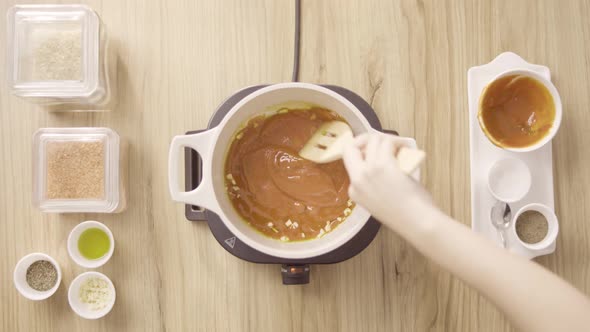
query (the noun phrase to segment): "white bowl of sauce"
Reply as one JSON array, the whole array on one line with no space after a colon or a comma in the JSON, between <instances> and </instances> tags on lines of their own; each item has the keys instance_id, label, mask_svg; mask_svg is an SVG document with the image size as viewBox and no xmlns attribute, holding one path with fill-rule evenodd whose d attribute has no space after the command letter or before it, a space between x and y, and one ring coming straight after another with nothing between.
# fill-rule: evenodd
<instances>
[{"instance_id":1,"label":"white bowl of sauce","mask_svg":"<svg viewBox=\"0 0 590 332\"><path fill-rule=\"evenodd\" d=\"M562 116L562 105L559 93L551 81L532 71L524 69L517 69L503 72L494 78L483 90L479 100L478 115L479 124L486 137L495 145L503 149L516 152L529 152L540 148L552 140L560 127Z\"/></svg>"}]
</instances>

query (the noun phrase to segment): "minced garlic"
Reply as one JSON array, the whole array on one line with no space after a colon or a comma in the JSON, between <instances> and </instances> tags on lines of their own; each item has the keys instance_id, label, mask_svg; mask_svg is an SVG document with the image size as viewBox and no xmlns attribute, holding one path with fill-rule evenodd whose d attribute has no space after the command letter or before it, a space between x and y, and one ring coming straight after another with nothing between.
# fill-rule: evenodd
<instances>
[{"instance_id":1,"label":"minced garlic","mask_svg":"<svg viewBox=\"0 0 590 332\"><path fill-rule=\"evenodd\" d=\"M233 186L237 186L235 185L237 184L231 173L230 173L226 175L226 179L231 182Z\"/></svg>"},{"instance_id":2,"label":"minced garlic","mask_svg":"<svg viewBox=\"0 0 590 332\"><path fill-rule=\"evenodd\" d=\"M279 231L275 228L273 223L272 222L268 222L267 225L273 232L278 233Z\"/></svg>"},{"instance_id":3,"label":"minced garlic","mask_svg":"<svg viewBox=\"0 0 590 332\"><path fill-rule=\"evenodd\" d=\"M86 303L91 310L100 310L106 307L112 300L113 295L109 287L108 282L100 278L92 277L85 280L81 286L79 292L80 301L83 303Z\"/></svg>"}]
</instances>

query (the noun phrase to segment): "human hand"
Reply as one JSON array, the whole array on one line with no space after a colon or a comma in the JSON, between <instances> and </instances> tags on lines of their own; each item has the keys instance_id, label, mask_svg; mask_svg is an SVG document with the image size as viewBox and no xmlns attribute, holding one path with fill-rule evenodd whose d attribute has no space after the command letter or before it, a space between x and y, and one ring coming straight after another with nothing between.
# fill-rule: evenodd
<instances>
[{"instance_id":1,"label":"human hand","mask_svg":"<svg viewBox=\"0 0 590 332\"><path fill-rule=\"evenodd\" d=\"M419 216L424 216L425 209L436 210L429 193L414 179L400 170L395 156L400 148L406 145L405 141L395 136L386 134L373 133L361 135L355 138L354 143L346 147L343 156L344 163L349 175L351 183L349 190L349 195L352 200L366 209L375 217L383 223L397 232L402 225L415 220L420 223Z\"/></svg>"}]
</instances>

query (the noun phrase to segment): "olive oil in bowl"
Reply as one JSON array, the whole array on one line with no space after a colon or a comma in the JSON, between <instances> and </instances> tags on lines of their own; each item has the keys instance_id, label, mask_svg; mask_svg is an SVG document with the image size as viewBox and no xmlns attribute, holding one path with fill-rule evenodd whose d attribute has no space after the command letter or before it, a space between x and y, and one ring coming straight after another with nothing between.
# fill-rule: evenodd
<instances>
[{"instance_id":1,"label":"olive oil in bowl","mask_svg":"<svg viewBox=\"0 0 590 332\"><path fill-rule=\"evenodd\" d=\"M78 240L78 249L81 255L85 258L91 260L99 259L106 255L109 251L111 246L110 240L108 234L104 231L98 228L89 228L82 232Z\"/></svg>"}]
</instances>

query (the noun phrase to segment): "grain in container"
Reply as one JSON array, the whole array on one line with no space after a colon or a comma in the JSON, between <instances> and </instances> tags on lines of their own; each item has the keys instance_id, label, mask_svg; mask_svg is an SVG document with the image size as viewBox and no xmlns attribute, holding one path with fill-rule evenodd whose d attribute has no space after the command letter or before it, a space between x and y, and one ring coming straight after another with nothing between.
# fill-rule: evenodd
<instances>
[{"instance_id":1,"label":"grain in container","mask_svg":"<svg viewBox=\"0 0 590 332\"><path fill-rule=\"evenodd\" d=\"M73 212L116 213L125 209L126 205L127 160L126 145L115 131L108 128L87 127L89 128L41 128L33 136L33 199L34 205L44 212L64 213Z\"/></svg>"},{"instance_id":2,"label":"grain in container","mask_svg":"<svg viewBox=\"0 0 590 332\"><path fill-rule=\"evenodd\" d=\"M108 55L106 32L98 15L90 7L83 5L18 5L9 9L7 16L7 77L9 88L13 94L35 103L49 105L69 104L104 105L110 100L109 74L107 69Z\"/></svg>"}]
</instances>

